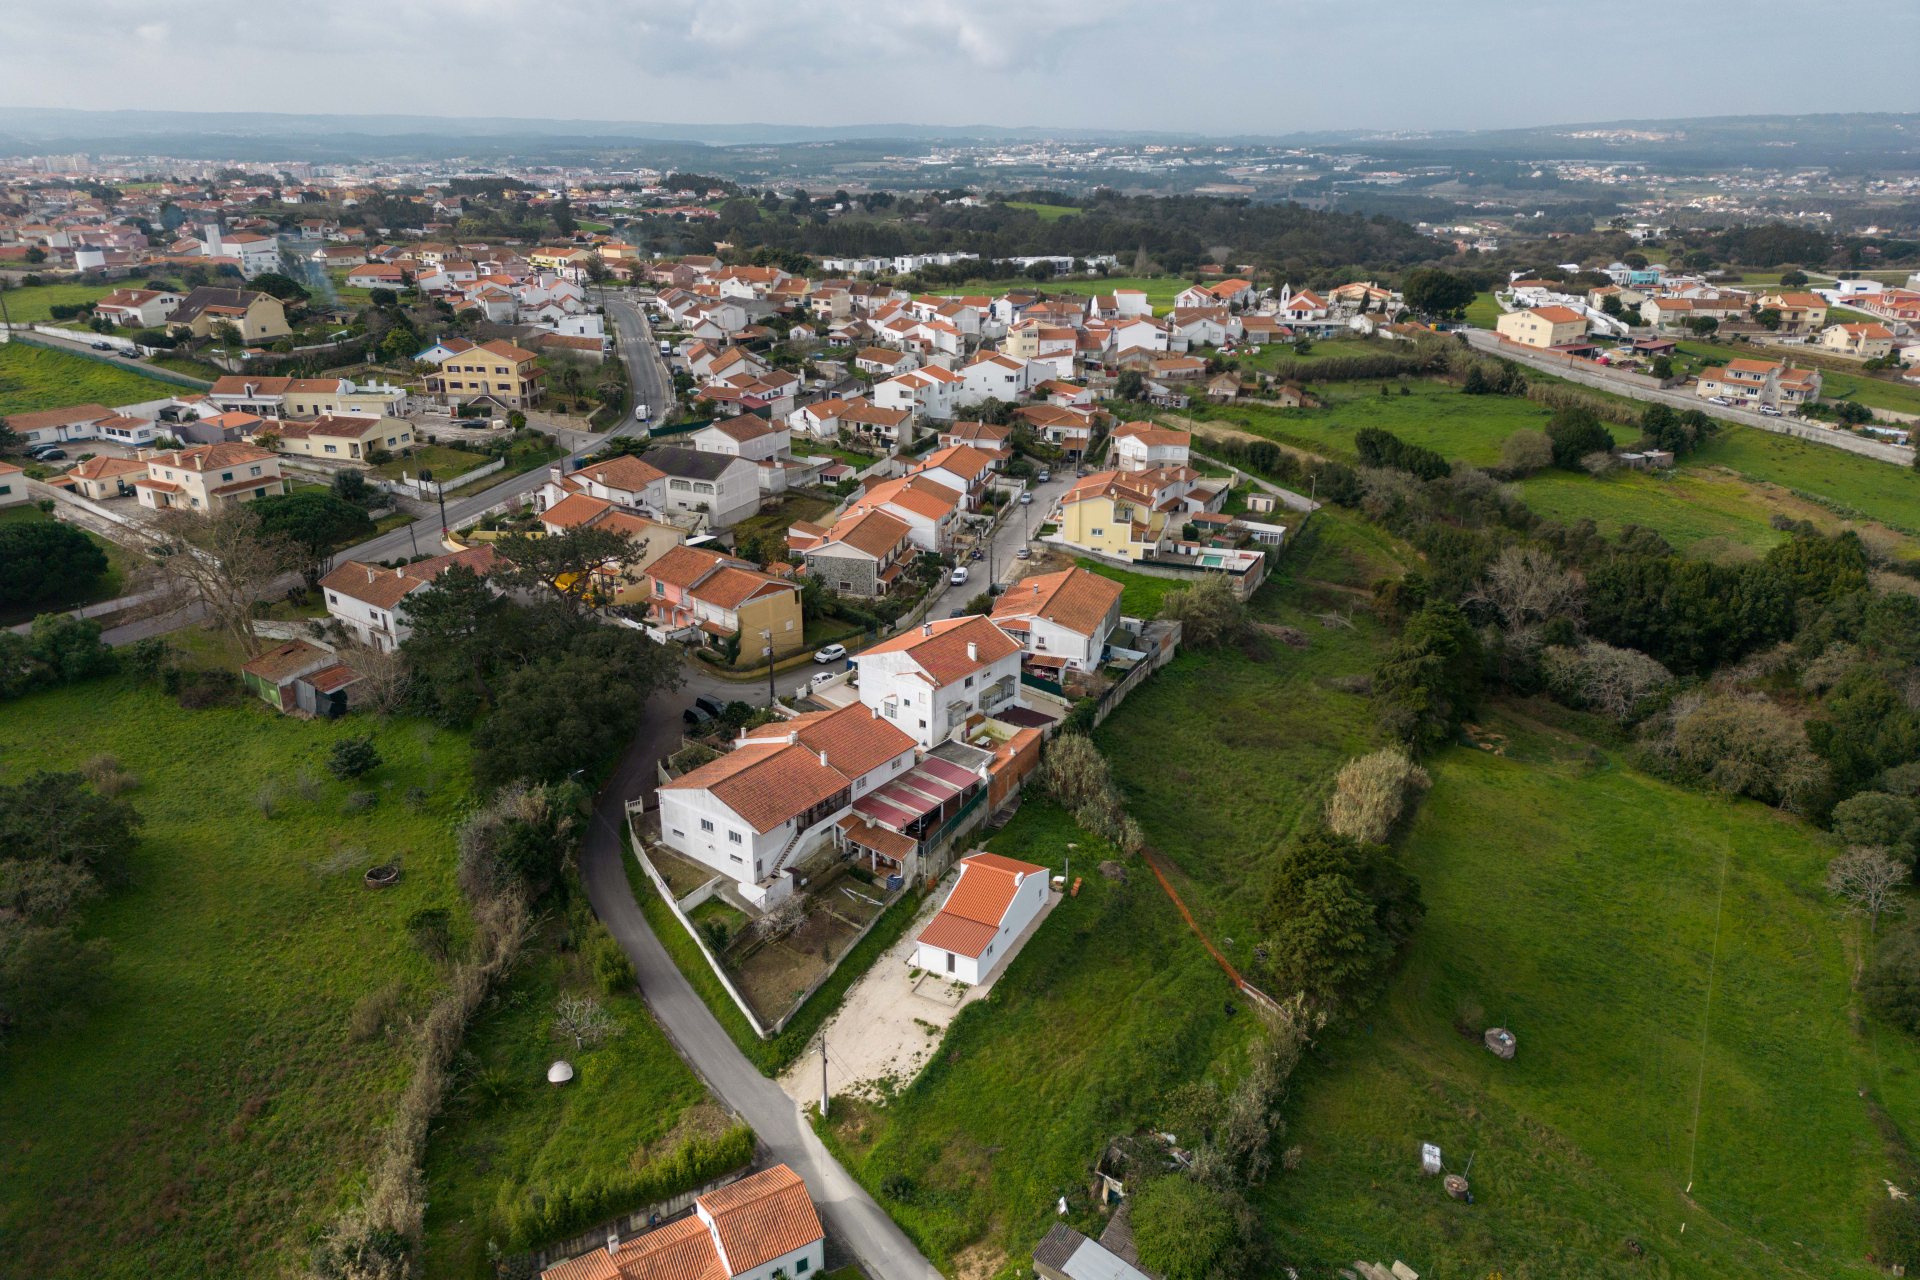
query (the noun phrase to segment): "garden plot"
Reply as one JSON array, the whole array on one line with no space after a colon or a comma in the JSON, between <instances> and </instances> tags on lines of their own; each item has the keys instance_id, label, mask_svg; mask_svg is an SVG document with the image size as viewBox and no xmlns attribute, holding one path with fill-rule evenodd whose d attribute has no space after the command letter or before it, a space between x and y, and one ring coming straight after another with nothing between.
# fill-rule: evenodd
<instances>
[{"instance_id":1,"label":"garden plot","mask_svg":"<svg viewBox=\"0 0 1920 1280\"><path fill-rule=\"evenodd\" d=\"M792 907L775 909L766 920L742 930L721 957L733 980L764 1025L772 1027L796 1008L854 943L869 922L879 915L888 901L883 892L848 875L829 873L825 882L809 889Z\"/></svg>"}]
</instances>

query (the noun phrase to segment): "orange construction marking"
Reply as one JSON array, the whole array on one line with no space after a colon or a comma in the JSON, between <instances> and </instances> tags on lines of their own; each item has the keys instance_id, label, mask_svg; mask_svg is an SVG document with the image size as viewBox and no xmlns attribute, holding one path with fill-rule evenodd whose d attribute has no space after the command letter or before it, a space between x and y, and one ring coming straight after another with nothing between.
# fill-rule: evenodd
<instances>
[{"instance_id":1,"label":"orange construction marking","mask_svg":"<svg viewBox=\"0 0 1920 1280\"><path fill-rule=\"evenodd\" d=\"M1083 882L1082 878L1076 877L1070 891L1070 896L1076 897L1080 889Z\"/></svg>"},{"instance_id":2,"label":"orange construction marking","mask_svg":"<svg viewBox=\"0 0 1920 1280\"><path fill-rule=\"evenodd\" d=\"M1270 1008L1278 1009L1278 1002L1243 979L1227 959L1214 945L1201 929L1167 878L1155 857L1143 849L1141 853L1166 893L1195 934L1238 989Z\"/></svg>"}]
</instances>

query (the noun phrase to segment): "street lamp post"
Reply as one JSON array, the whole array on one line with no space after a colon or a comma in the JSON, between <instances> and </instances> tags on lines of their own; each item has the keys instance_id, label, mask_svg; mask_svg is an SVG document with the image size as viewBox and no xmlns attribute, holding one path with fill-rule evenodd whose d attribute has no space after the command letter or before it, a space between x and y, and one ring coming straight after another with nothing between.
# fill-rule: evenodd
<instances>
[{"instance_id":1,"label":"street lamp post","mask_svg":"<svg viewBox=\"0 0 1920 1280\"><path fill-rule=\"evenodd\" d=\"M766 643L763 647L763 654L768 662L769 696L769 710L775 706L777 699L775 688L775 671L774 650L771 643L773 631L769 628L759 630L759 635Z\"/></svg>"}]
</instances>

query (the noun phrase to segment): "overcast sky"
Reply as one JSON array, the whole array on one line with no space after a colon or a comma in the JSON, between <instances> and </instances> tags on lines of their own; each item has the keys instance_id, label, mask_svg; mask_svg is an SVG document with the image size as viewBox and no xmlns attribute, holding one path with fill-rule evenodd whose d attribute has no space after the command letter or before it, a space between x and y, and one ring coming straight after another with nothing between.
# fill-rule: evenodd
<instances>
[{"instance_id":1,"label":"overcast sky","mask_svg":"<svg viewBox=\"0 0 1920 1280\"><path fill-rule=\"evenodd\" d=\"M1912 58L1920 49L1920 2L1861 0L1845 7L1848 55L1817 39L1825 4L1798 0L1618 0L1608 3L1393 0L1337 4L1316 0L930 0L329 0L316 4L202 0L182 8L135 0L66 0L7 6L8 65L0 105L29 107L429 114L690 122L989 124L1276 134L1305 129L1493 128L1622 119L1757 113L1916 109Z\"/></svg>"}]
</instances>

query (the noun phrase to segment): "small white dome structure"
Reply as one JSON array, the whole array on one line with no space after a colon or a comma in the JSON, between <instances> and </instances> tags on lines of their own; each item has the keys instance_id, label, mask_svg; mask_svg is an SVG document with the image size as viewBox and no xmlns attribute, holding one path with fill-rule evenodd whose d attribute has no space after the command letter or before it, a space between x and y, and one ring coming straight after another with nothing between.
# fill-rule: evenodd
<instances>
[{"instance_id":1,"label":"small white dome structure","mask_svg":"<svg viewBox=\"0 0 1920 1280\"><path fill-rule=\"evenodd\" d=\"M548 1068L547 1079L550 1084L557 1085L562 1085L570 1081L574 1076L574 1070L570 1063L564 1060L557 1060Z\"/></svg>"}]
</instances>

